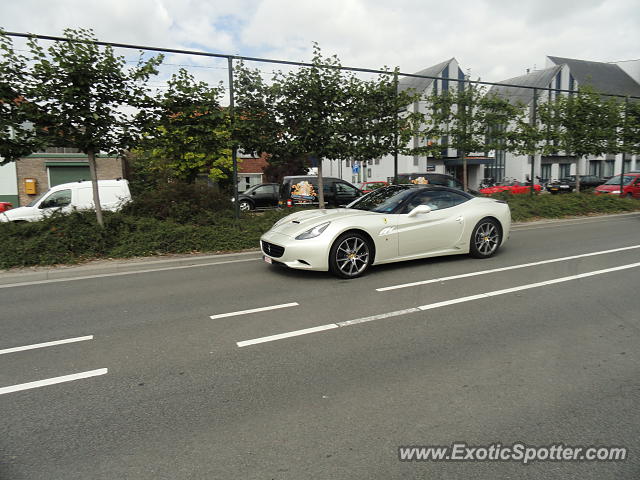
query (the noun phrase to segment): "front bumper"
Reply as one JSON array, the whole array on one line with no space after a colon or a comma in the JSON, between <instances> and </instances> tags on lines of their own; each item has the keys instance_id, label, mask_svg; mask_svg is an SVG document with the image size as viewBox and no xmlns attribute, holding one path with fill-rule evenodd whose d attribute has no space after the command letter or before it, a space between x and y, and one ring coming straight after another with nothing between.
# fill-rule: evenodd
<instances>
[{"instance_id":1,"label":"front bumper","mask_svg":"<svg viewBox=\"0 0 640 480\"><path fill-rule=\"evenodd\" d=\"M304 240L297 240L290 236L280 233L269 231L262 236L260 244L262 252L265 256L270 258L275 262L283 264L291 268L305 270L324 271L328 271L328 259L330 246L329 237L324 238L322 234L315 238ZM281 255L281 249L284 249Z\"/></svg>"}]
</instances>

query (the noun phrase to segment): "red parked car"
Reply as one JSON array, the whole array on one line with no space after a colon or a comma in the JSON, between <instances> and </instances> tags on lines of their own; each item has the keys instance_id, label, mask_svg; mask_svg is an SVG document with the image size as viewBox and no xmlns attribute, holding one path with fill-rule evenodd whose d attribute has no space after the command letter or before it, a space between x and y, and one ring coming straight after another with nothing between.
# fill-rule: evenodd
<instances>
[{"instance_id":1,"label":"red parked car","mask_svg":"<svg viewBox=\"0 0 640 480\"><path fill-rule=\"evenodd\" d=\"M522 185L518 182L512 182L508 184L497 185L492 187L483 188L479 190L480 193L486 195L490 195L503 192L507 192L513 194L524 194L530 192L531 187L527 185ZM536 184L533 189L537 192L541 192L541 186Z\"/></svg>"},{"instance_id":2,"label":"red parked car","mask_svg":"<svg viewBox=\"0 0 640 480\"><path fill-rule=\"evenodd\" d=\"M623 179L623 189L621 193L620 186L621 180L620 175L616 175L603 184L597 187L594 192L596 194L610 194L623 196L629 198L640 198L640 173L634 173L625 173Z\"/></svg>"},{"instance_id":3,"label":"red parked car","mask_svg":"<svg viewBox=\"0 0 640 480\"><path fill-rule=\"evenodd\" d=\"M8 202L0 202L0 212L3 212L12 208L12 204Z\"/></svg>"}]
</instances>

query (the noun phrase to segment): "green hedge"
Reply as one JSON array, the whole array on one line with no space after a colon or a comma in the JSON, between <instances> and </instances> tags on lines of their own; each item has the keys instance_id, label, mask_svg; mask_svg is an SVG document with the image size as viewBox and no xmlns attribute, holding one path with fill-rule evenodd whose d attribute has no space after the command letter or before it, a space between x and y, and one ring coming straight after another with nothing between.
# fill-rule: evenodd
<instances>
[{"instance_id":1,"label":"green hedge","mask_svg":"<svg viewBox=\"0 0 640 480\"><path fill-rule=\"evenodd\" d=\"M260 236L272 226L277 220L292 211L275 211L245 215L238 223L233 220L232 212L228 211L212 216L209 224L181 224L173 220L134 216L130 214L105 212L105 229L99 229L93 212L76 212L65 216L59 215L35 223L0 223L0 269L23 266L69 264L96 258L120 258L175 253L210 252L226 252L254 248L258 246Z\"/></svg>"},{"instance_id":2,"label":"green hedge","mask_svg":"<svg viewBox=\"0 0 640 480\"><path fill-rule=\"evenodd\" d=\"M516 195L505 193L493 196L507 201L510 207L513 221L518 222L549 218L556 218L630 212L640 210L640 201L607 195L579 194L574 193L553 195L549 194L540 194L532 196L527 194Z\"/></svg>"},{"instance_id":3,"label":"green hedge","mask_svg":"<svg viewBox=\"0 0 640 480\"><path fill-rule=\"evenodd\" d=\"M76 212L69 215L58 215L35 223L0 223L0 269L25 266L63 264L70 264L97 258L119 258L176 253L207 252L225 252L256 248L261 235L279 219L293 211L289 209L244 214L239 222L235 222L227 197L205 192L204 197L191 198L189 192L184 197L169 190L165 192L158 192L139 198L120 213L105 212L105 229L98 228L93 212ZM627 212L640 210L640 201L609 196L598 196L585 194L539 195L534 196L501 194L499 198L504 199L510 204L513 221L524 221L542 218L557 218L569 216ZM227 202L226 208L216 210L211 204L217 202Z\"/></svg>"}]
</instances>

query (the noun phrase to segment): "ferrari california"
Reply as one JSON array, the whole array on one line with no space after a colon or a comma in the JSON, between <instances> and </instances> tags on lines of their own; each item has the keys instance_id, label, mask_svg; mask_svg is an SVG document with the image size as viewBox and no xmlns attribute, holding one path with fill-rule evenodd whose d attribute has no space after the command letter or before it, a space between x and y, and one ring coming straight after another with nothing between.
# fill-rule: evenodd
<instances>
[{"instance_id":1,"label":"ferrari california","mask_svg":"<svg viewBox=\"0 0 640 480\"><path fill-rule=\"evenodd\" d=\"M278 221L261 238L261 247L266 263L279 263L295 269L329 271L342 278L355 278L365 273L372 265L454 254L469 254L478 258L488 258L495 254L508 238L511 224L510 210L506 202L486 197L477 197L453 188L428 185L395 185L376 190L354 201L345 208L313 210L294 213Z\"/></svg>"}]
</instances>

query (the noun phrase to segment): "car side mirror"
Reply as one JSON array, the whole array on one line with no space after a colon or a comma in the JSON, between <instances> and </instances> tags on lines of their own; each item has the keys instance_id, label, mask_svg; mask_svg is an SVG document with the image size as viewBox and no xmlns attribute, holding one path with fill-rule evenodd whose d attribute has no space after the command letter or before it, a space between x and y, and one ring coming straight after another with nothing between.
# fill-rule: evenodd
<instances>
[{"instance_id":1,"label":"car side mirror","mask_svg":"<svg viewBox=\"0 0 640 480\"><path fill-rule=\"evenodd\" d=\"M426 214L431 212L433 210L427 205L419 205L409 212L408 217L414 217L421 214Z\"/></svg>"}]
</instances>

